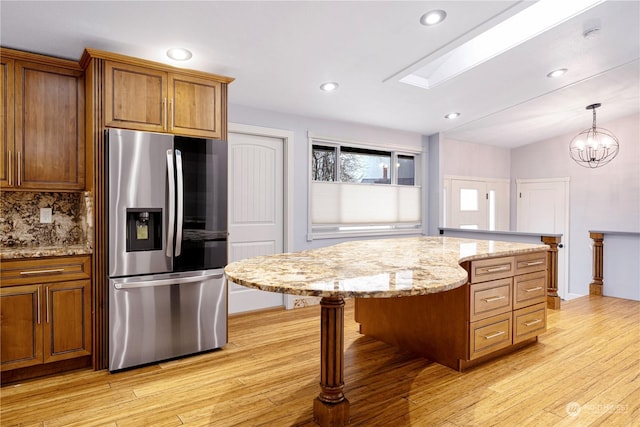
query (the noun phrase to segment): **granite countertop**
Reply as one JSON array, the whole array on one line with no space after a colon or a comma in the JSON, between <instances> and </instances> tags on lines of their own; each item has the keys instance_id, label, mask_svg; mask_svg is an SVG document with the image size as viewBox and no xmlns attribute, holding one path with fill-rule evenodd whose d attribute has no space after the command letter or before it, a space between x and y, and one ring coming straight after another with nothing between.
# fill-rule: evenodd
<instances>
[{"instance_id":1,"label":"granite countertop","mask_svg":"<svg viewBox=\"0 0 640 427\"><path fill-rule=\"evenodd\" d=\"M299 295L357 297L392 297L418 295L445 291L457 288L467 282L467 272L459 264L465 261L501 256L507 256L550 249L547 245L444 237L415 237L393 239L353 241L323 248L299 252L256 257L232 263L224 269L229 280L241 285L266 291Z\"/></svg>"},{"instance_id":2,"label":"granite countertop","mask_svg":"<svg viewBox=\"0 0 640 427\"><path fill-rule=\"evenodd\" d=\"M5 260L11 259L47 257L57 256L82 255L92 254L92 249L89 245L86 244L82 245L50 246L26 246L4 247L0 247L0 259Z\"/></svg>"}]
</instances>

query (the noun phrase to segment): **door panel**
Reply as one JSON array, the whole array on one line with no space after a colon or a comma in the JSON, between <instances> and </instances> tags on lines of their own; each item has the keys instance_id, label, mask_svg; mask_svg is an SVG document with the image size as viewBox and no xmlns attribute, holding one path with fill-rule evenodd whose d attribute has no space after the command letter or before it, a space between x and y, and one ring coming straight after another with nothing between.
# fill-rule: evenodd
<instances>
[{"instance_id":1,"label":"door panel","mask_svg":"<svg viewBox=\"0 0 640 427\"><path fill-rule=\"evenodd\" d=\"M486 182L478 181L457 180L452 180L451 203L452 208L451 223L450 227L457 228L477 229L484 230L488 229L486 189Z\"/></svg>"},{"instance_id":2,"label":"door panel","mask_svg":"<svg viewBox=\"0 0 640 427\"><path fill-rule=\"evenodd\" d=\"M109 231L109 268L108 273L110 277L167 272L172 270L172 258L167 256L166 251L167 245L169 209L167 205L168 182L167 171L167 151L173 148L173 135L114 129L109 129L108 134ZM160 212L162 249L132 251L127 250L127 209L135 209Z\"/></svg>"},{"instance_id":3,"label":"door panel","mask_svg":"<svg viewBox=\"0 0 640 427\"><path fill-rule=\"evenodd\" d=\"M26 285L22 286L0 288L0 337L1 369L5 370L41 364L43 359L42 313L41 314L42 290L41 285Z\"/></svg>"},{"instance_id":4,"label":"door panel","mask_svg":"<svg viewBox=\"0 0 640 427\"><path fill-rule=\"evenodd\" d=\"M283 205L284 173L283 156L284 152L283 139L277 138L235 133L230 133L229 138L230 145L229 166L229 254L231 262L254 256L278 253L283 252ZM229 290L229 313L234 313L283 305L283 294L268 293L247 288L231 283Z\"/></svg>"},{"instance_id":5,"label":"door panel","mask_svg":"<svg viewBox=\"0 0 640 427\"><path fill-rule=\"evenodd\" d=\"M77 357L91 354L91 321L90 280L51 284L45 286L45 296L46 300L44 314L46 339L45 340L45 363Z\"/></svg>"},{"instance_id":6,"label":"door panel","mask_svg":"<svg viewBox=\"0 0 640 427\"><path fill-rule=\"evenodd\" d=\"M32 63L15 61L15 123L16 177L18 185L22 188L45 189L84 189L84 82L81 71L65 70L55 67Z\"/></svg>"},{"instance_id":7,"label":"door panel","mask_svg":"<svg viewBox=\"0 0 640 427\"><path fill-rule=\"evenodd\" d=\"M184 188L183 206L184 210L181 247L180 255L174 258L174 271L182 271L223 268L227 263L227 150L228 145L227 141L175 136L175 149L181 153Z\"/></svg>"},{"instance_id":8,"label":"door panel","mask_svg":"<svg viewBox=\"0 0 640 427\"><path fill-rule=\"evenodd\" d=\"M14 141L14 61L6 58L0 58L0 187L14 186L15 176L11 176L15 162L13 156L15 152Z\"/></svg>"},{"instance_id":9,"label":"door panel","mask_svg":"<svg viewBox=\"0 0 640 427\"><path fill-rule=\"evenodd\" d=\"M167 74L163 72L121 63L105 61L105 125L110 126L140 130L161 132L166 130L167 112Z\"/></svg>"},{"instance_id":10,"label":"door panel","mask_svg":"<svg viewBox=\"0 0 640 427\"><path fill-rule=\"evenodd\" d=\"M567 298L568 290L568 259L569 249L566 244L569 240L568 213L569 183L568 179L530 180L517 180L516 198L517 196L516 211L517 219L516 228L518 232L527 232L543 234L562 234L563 248L559 248L558 255L558 293L561 298Z\"/></svg>"},{"instance_id":11,"label":"door panel","mask_svg":"<svg viewBox=\"0 0 640 427\"><path fill-rule=\"evenodd\" d=\"M175 133L183 133L196 136L214 138L222 138L221 84L215 81L173 74L169 74L170 123L170 132Z\"/></svg>"}]
</instances>

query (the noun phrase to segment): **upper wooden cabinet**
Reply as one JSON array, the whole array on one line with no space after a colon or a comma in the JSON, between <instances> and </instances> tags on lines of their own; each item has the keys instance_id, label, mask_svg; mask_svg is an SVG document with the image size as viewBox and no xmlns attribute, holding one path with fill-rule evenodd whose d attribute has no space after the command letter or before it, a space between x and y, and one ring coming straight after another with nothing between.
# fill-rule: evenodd
<instances>
[{"instance_id":1,"label":"upper wooden cabinet","mask_svg":"<svg viewBox=\"0 0 640 427\"><path fill-rule=\"evenodd\" d=\"M227 84L233 80L227 77L170 67L165 65L119 55L87 49L81 63L86 66L96 58L104 61L104 126L218 139L227 139L226 113L227 103Z\"/></svg>"},{"instance_id":2,"label":"upper wooden cabinet","mask_svg":"<svg viewBox=\"0 0 640 427\"><path fill-rule=\"evenodd\" d=\"M12 185L13 179L15 175L12 168L16 165L13 158L14 146L14 61L2 55L0 58L0 156L0 187L6 187Z\"/></svg>"},{"instance_id":3,"label":"upper wooden cabinet","mask_svg":"<svg viewBox=\"0 0 640 427\"><path fill-rule=\"evenodd\" d=\"M128 128L146 131L164 132L168 129L166 125L167 119L167 73L126 64L109 61L105 61L105 126Z\"/></svg>"},{"instance_id":4,"label":"upper wooden cabinet","mask_svg":"<svg viewBox=\"0 0 640 427\"><path fill-rule=\"evenodd\" d=\"M84 86L83 70L74 62L2 48L2 85L1 107L2 111L0 185L6 189L40 191L61 190L83 190L85 181Z\"/></svg>"}]
</instances>

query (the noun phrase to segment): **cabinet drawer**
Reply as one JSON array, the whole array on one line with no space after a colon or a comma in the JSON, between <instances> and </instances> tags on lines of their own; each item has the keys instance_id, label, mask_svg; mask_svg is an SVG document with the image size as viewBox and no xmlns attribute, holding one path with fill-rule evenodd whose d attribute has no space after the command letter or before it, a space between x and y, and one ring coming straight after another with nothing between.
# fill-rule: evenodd
<instances>
[{"instance_id":1,"label":"cabinet drawer","mask_svg":"<svg viewBox=\"0 0 640 427\"><path fill-rule=\"evenodd\" d=\"M512 310L512 278L506 278L482 283L470 285L470 321L477 321L495 315L504 313Z\"/></svg>"},{"instance_id":2,"label":"cabinet drawer","mask_svg":"<svg viewBox=\"0 0 640 427\"><path fill-rule=\"evenodd\" d=\"M546 275L546 271L540 271L514 277L514 295L513 308L517 309L546 301L546 288L547 284Z\"/></svg>"},{"instance_id":3,"label":"cabinet drawer","mask_svg":"<svg viewBox=\"0 0 640 427\"><path fill-rule=\"evenodd\" d=\"M534 305L533 306L514 311L514 331L513 340L514 344L536 336L546 331L546 302Z\"/></svg>"},{"instance_id":4,"label":"cabinet drawer","mask_svg":"<svg viewBox=\"0 0 640 427\"><path fill-rule=\"evenodd\" d=\"M547 251L528 254L516 256L516 269L515 273L516 275L534 272L537 271L546 271L547 267Z\"/></svg>"},{"instance_id":5,"label":"cabinet drawer","mask_svg":"<svg viewBox=\"0 0 640 427\"><path fill-rule=\"evenodd\" d=\"M501 257L499 258L495 258L473 261L471 264L471 282L474 283L481 282L503 278L514 276L515 266L515 257Z\"/></svg>"},{"instance_id":6,"label":"cabinet drawer","mask_svg":"<svg viewBox=\"0 0 640 427\"><path fill-rule=\"evenodd\" d=\"M82 279L89 279L91 276L91 256L67 256L63 257L39 258L12 260L3 260L0 274L1 286L7 286L38 283L66 281Z\"/></svg>"},{"instance_id":7,"label":"cabinet drawer","mask_svg":"<svg viewBox=\"0 0 640 427\"><path fill-rule=\"evenodd\" d=\"M512 342L512 311L475 322L470 323L470 360L509 346Z\"/></svg>"}]
</instances>

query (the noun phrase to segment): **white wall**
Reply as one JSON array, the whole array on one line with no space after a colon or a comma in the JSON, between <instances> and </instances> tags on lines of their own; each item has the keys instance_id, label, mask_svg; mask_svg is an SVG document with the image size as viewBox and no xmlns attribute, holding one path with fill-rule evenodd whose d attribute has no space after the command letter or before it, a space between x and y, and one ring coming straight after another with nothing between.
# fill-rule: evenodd
<instances>
[{"instance_id":1,"label":"white wall","mask_svg":"<svg viewBox=\"0 0 640 427\"><path fill-rule=\"evenodd\" d=\"M308 149L308 132L319 135L383 146L394 145L419 149L423 149L423 139L421 134L352 123L333 121L268 111L239 105L230 104L228 110L228 118L229 122L287 130L294 132L293 160L294 164L293 177L294 184L293 197L293 246L292 251L298 251L335 244L346 239L324 239L307 242L307 205L309 168Z\"/></svg>"},{"instance_id":2,"label":"white wall","mask_svg":"<svg viewBox=\"0 0 640 427\"><path fill-rule=\"evenodd\" d=\"M569 142L581 129L576 129L575 133L557 137L511 150L511 173L512 183L517 179L525 179L570 177L570 241L566 243L570 249L569 260L569 294L588 295L592 274L592 251L589 230L640 231L640 113L610 122L598 122L599 126L606 128L614 133L620 141L620 151L617 157L609 164L597 169L590 169L579 166L570 158L568 150ZM515 230L515 200L512 196L512 211L511 226ZM638 261L629 259L626 265L630 268L637 268Z\"/></svg>"},{"instance_id":3,"label":"white wall","mask_svg":"<svg viewBox=\"0 0 640 427\"><path fill-rule=\"evenodd\" d=\"M501 179L508 179L511 174L511 159L510 149L482 144L464 142L445 138L441 142L440 146L441 164L441 177L448 175Z\"/></svg>"}]
</instances>

